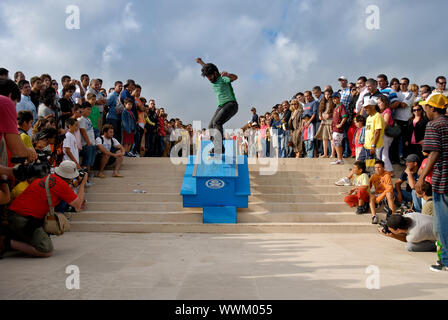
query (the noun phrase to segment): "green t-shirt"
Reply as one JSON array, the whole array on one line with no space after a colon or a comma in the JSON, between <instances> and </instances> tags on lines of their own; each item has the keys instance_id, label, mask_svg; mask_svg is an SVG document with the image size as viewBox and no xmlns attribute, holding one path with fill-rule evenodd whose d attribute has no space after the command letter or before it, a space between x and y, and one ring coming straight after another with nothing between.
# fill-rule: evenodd
<instances>
[{"instance_id":1,"label":"green t-shirt","mask_svg":"<svg viewBox=\"0 0 448 320\"><path fill-rule=\"evenodd\" d=\"M236 99L230 79L228 77L224 77L220 76L212 85L217 97L218 106L220 107L224 105L226 103L232 101L236 101Z\"/></svg>"},{"instance_id":2,"label":"green t-shirt","mask_svg":"<svg viewBox=\"0 0 448 320\"><path fill-rule=\"evenodd\" d=\"M99 129L98 126L98 122L101 116L100 112L97 106L92 106L90 115L87 117L91 120L93 128L95 129Z\"/></svg>"}]
</instances>

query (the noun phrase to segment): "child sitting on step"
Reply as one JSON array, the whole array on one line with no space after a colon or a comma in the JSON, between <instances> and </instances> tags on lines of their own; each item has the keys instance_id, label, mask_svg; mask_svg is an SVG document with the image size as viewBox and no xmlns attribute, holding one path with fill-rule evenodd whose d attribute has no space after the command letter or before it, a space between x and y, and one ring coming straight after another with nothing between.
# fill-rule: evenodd
<instances>
[{"instance_id":1,"label":"child sitting on step","mask_svg":"<svg viewBox=\"0 0 448 320\"><path fill-rule=\"evenodd\" d=\"M369 178L366 172L366 164L362 161L356 161L353 166L351 179L354 187L348 192L344 200L351 208L357 206L356 214L360 214L367 213L369 209L369 194L368 190L369 186Z\"/></svg>"}]
</instances>

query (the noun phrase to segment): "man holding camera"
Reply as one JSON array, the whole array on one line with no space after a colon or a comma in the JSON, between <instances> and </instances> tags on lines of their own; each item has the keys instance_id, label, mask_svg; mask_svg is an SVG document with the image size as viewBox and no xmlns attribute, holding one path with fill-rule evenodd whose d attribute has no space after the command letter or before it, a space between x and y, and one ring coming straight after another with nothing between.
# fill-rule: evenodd
<instances>
[{"instance_id":1,"label":"man holding camera","mask_svg":"<svg viewBox=\"0 0 448 320\"><path fill-rule=\"evenodd\" d=\"M433 228L434 217L428 215L415 212L411 212L403 215L399 214L392 214L387 220L387 228L380 229L380 233L387 236L401 241L406 242L406 249L411 252L427 252L436 251L436 247L435 243L436 239Z\"/></svg>"},{"instance_id":2,"label":"man holding camera","mask_svg":"<svg viewBox=\"0 0 448 320\"><path fill-rule=\"evenodd\" d=\"M45 181L47 177L35 179L29 187L14 200L9 207L8 222L8 226L9 232L8 236L0 236L0 256L6 251L11 248L35 257L48 257L52 255L53 247L50 237L45 231L43 226L44 218L50 210L45 187ZM60 166L55 169L55 173L49 175L49 190L54 208L60 201L64 201L74 208L77 212L81 211L81 207L84 201L84 190L88 176L87 172L81 182L77 196L70 187L79 175L75 162L69 161L63 161Z\"/></svg>"}]
</instances>

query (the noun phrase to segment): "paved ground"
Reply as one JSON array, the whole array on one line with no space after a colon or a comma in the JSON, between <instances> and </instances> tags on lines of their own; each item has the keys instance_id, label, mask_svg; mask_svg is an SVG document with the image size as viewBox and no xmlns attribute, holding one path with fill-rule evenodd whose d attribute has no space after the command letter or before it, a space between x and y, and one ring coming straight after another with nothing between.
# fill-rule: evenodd
<instances>
[{"instance_id":1,"label":"paved ground","mask_svg":"<svg viewBox=\"0 0 448 320\"><path fill-rule=\"evenodd\" d=\"M60 237L54 237L55 255L47 259L28 258L16 253L9 253L0 263L0 299L324 299L448 299L448 273L433 273L427 268L435 259L435 253L410 253L404 250L404 243L375 234L262 234L240 235L172 234L101 234L72 232ZM77 265L80 270L80 289L67 290L65 268L70 265ZM366 281L371 274L366 273L366 268L372 264L379 268L379 290L366 288Z\"/></svg>"}]
</instances>

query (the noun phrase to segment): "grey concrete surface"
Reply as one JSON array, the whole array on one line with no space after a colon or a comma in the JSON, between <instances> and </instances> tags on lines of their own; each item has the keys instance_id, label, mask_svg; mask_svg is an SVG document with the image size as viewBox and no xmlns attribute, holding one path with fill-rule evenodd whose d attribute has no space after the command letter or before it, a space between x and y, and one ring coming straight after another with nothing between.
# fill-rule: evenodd
<instances>
[{"instance_id":1,"label":"grey concrete surface","mask_svg":"<svg viewBox=\"0 0 448 320\"><path fill-rule=\"evenodd\" d=\"M428 266L436 261L436 253L409 253L404 248L404 243L376 234L240 234L236 235L204 234L138 234L84 233L69 232L61 237L54 237L55 252L53 257L44 259L26 257L18 252L7 253L4 259L0 261L0 299L149 299L153 300L178 299L398 299L448 299L448 272L436 273L430 271ZM65 272L68 265L76 265L79 269L80 289L67 289L66 280L70 275ZM371 265L378 267L380 289L367 289L366 282L372 274L365 271Z\"/></svg>"}]
</instances>

